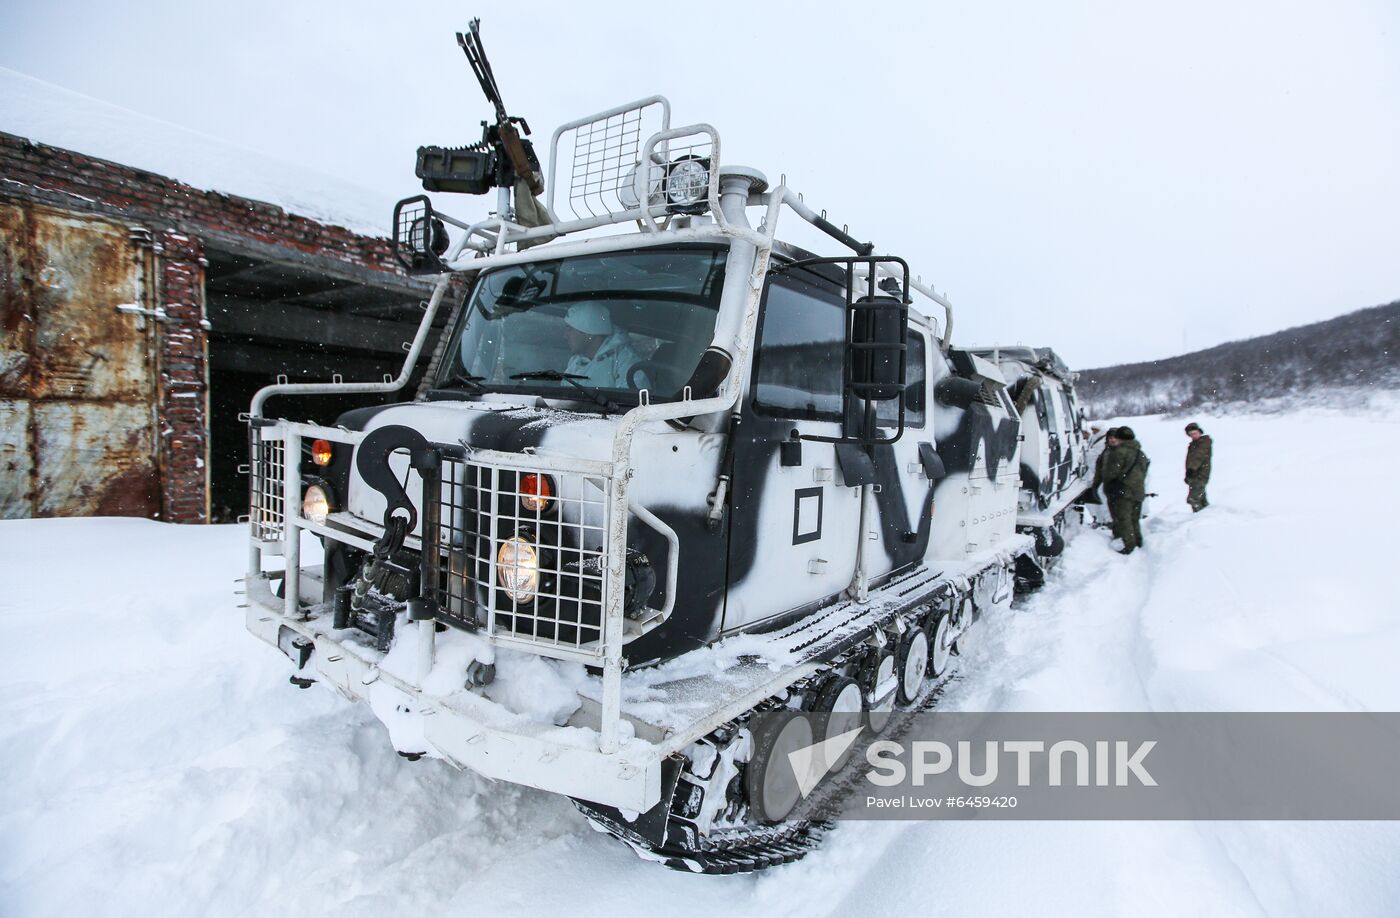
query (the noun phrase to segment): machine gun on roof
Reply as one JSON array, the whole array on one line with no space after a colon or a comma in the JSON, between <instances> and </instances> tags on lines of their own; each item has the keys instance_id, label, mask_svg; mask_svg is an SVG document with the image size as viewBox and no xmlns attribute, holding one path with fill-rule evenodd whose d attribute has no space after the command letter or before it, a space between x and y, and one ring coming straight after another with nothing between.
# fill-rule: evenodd
<instances>
[{"instance_id":1,"label":"machine gun on roof","mask_svg":"<svg viewBox=\"0 0 1400 918\"><path fill-rule=\"evenodd\" d=\"M521 136L521 130L527 137L531 132L525 118L508 115L481 39L478 19L472 19L466 33L456 33L456 38L495 113L495 122L482 121L483 137L477 144L455 148L427 146L418 148L416 172L426 190L484 195L493 188L512 189L518 180L523 180L532 194L542 194L544 188L539 165L532 143Z\"/></svg>"},{"instance_id":2,"label":"machine gun on roof","mask_svg":"<svg viewBox=\"0 0 1400 918\"><path fill-rule=\"evenodd\" d=\"M517 123L527 136L532 133L524 117L508 116L491 67L480 38L479 19L472 19L467 34L457 33L456 38L467 57L484 93L495 109L496 123L493 127L483 120L484 142L491 142L503 150L515 175L526 180L532 193L538 195L544 191L532 145L521 138L516 128Z\"/></svg>"},{"instance_id":3,"label":"machine gun on roof","mask_svg":"<svg viewBox=\"0 0 1400 918\"><path fill-rule=\"evenodd\" d=\"M480 38L479 19L472 19L466 33L456 33L457 40L495 114L495 121L482 121L482 139L475 144L459 147L419 146L415 171L426 191L481 194L498 189L498 215L526 226L540 226L551 222L552 217L536 197L545 191L539 163L531 141L520 136L531 134L525 118L509 115ZM438 273L446 268L442 258L450 246L446 221L465 228L464 224L436 215L431 202L425 194L399 201L394 210L392 243L395 256L410 274ZM541 244L552 237L541 237L523 245ZM514 191L515 207L511 207L511 192Z\"/></svg>"}]
</instances>

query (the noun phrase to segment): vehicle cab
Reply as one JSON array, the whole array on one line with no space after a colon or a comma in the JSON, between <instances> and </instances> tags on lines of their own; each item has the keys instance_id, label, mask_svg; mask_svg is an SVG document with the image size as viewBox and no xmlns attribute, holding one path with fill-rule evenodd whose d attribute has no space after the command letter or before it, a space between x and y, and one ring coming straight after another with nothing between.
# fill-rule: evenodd
<instances>
[{"instance_id":1,"label":"vehicle cab","mask_svg":"<svg viewBox=\"0 0 1400 918\"><path fill-rule=\"evenodd\" d=\"M657 96L561 125L551 141L545 199L503 187L495 215L470 224L441 214L426 196L401 201L394 214L396 251L408 269L439 278L399 377L378 382L283 383L261 390L250 408L252 463L249 629L291 657L299 684L321 682L374 708L403 754L438 756L484 773L630 811L657 806L676 757L733 718L826 678L857 684L862 707L885 710L916 698L925 670L941 675L951 647L975 617L1010 602L1013 561L1031 542L1015 534L1021 420L1000 367L951 343L952 307L897 256L881 255L755 169L725 163L713 126L670 127L668 102ZM355 410L326 425L264 416L268 398L325 392L403 393L399 403ZM818 256L776 238L782 217L799 219L825 233L839 254ZM573 701L545 715L530 703L547 682ZM732 639L747 649L695 670L691 659ZM405 383L432 351L424 383L410 396ZM428 336L445 308L448 327L431 350ZM650 131L610 128L653 119Z\"/></svg>"}]
</instances>

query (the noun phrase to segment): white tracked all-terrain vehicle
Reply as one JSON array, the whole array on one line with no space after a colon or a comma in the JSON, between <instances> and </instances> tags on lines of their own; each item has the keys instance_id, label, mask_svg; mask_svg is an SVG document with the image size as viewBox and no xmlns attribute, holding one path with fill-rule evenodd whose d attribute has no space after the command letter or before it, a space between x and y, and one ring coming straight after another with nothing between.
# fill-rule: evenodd
<instances>
[{"instance_id":1,"label":"white tracked all-terrain vehicle","mask_svg":"<svg viewBox=\"0 0 1400 918\"><path fill-rule=\"evenodd\" d=\"M1019 556L1017 569L1018 585L1023 589L1036 587L1043 583L1045 572L1057 562L1063 552L1067 535L1081 522L1081 508L1096 454L1087 435L1074 384L1076 376L1052 349L1016 345L969 349L999 367L1021 424L1019 460L1021 487L1017 516L1017 531L1030 535L1037 541L1035 554Z\"/></svg>"},{"instance_id":2,"label":"white tracked all-terrain vehicle","mask_svg":"<svg viewBox=\"0 0 1400 918\"><path fill-rule=\"evenodd\" d=\"M844 774L834 773L805 800L773 767L784 750L838 728L837 711L878 734L895 710L928 706L973 622L1008 608L1017 583L1044 566L1035 532L1018 532L1027 418L995 356L953 347L951 306L896 256L877 253L756 170L724 161L719 133L706 123L672 127L668 102L657 96L567 123L554 132L545 170L502 107L474 27L459 38L498 113L478 146L419 149L418 172L428 190L498 194L495 214L472 225L436 212L427 196L401 202L394 213L395 250L409 271L439 277L399 377L373 383L279 384L260 391L251 406L251 535L247 627L291 658L297 685L321 683L374 709L401 755L435 757L491 777L569 796L594 825L669 866L711 872L751 870L800 858L820 834L820 802L839 796ZM420 361L439 309L450 301L451 316L419 390L408 401L353 411L324 426L266 416L267 399L317 393L402 392ZM777 239L781 222L805 220L845 251L820 258ZM809 711L810 727L775 738L751 727L756 712ZM1056 493L1072 490L1083 463L1072 463ZM320 542L313 558L301 550L306 534Z\"/></svg>"}]
</instances>

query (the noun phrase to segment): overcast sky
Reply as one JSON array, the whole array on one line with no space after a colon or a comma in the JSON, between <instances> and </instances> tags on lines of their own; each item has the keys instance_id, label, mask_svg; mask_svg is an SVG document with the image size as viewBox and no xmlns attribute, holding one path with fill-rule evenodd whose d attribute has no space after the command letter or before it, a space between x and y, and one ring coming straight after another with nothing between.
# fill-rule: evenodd
<instances>
[{"instance_id":1,"label":"overcast sky","mask_svg":"<svg viewBox=\"0 0 1400 918\"><path fill-rule=\"evenodd\" d=\"M813 204L950 293L958 313L954 337L966 343L1051 344L1078 367L1167 356L1400 298L1400 4L1393 2L1129 2L719 3L375 3L317 0L101 3L60 0L9 0L0 7L0 64L87 94L326 171L398 198L415 192L413 157L417 145L472 143L489 111L451 34L477 14L507 106L529 120L544 146L555 123L658 91L671 97L675 122L709 121L721 131L725 159L782 175ZM483 216L486 199L461 198L457 216Z\"/></svg>"}]
</instances>

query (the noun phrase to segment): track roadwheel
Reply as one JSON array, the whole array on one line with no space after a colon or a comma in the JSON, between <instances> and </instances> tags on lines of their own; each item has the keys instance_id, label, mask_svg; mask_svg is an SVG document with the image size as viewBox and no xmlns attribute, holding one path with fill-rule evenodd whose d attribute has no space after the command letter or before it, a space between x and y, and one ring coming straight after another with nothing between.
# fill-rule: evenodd
<instances>
[{"instance_id":1,"label":"track roadwheel","mask_svg":"<svg viewBox=\"0 0 1400 918\"><path fill-rule=\"evenodd\" d=\"M914 627L907 631L900 643L896 656L896 670L899 676L898 700L903 705L908 705L914 702L920 693L928 670L929 654L929 640L922 628Z\"/></svg>"},{"instance_id":2,"label":"track roadwheel","mask_svg":"<svg viewBox=\"0 0 1400 918\"><path fill-rule=\"evenodd\" d=\"M802 796L790 754L813 744L814 740L812 724L806 715L798 714L794 716L765 718L754 730L752 755L746 769L745 783L752 814L763 822L779 823L789 815Z\"/></svg>"},{"instance_id":3,"label":"track roadwheel","mask_svg":"<svg viewBox=\"0 0 1400 918\"><path fill-rule=\"evenodd\" d=\"M931 616L932 623L929 668L931 675L935 678L941 677L947 670L953 643L951 619L947 612L941 611Z\"/></svg>"},{"instance_id":4,"label":"track roadwheel","mask_svg":"<svg viewBox=\"0 0 1400 918\"><path fill-rule=\"evenodd\" d=\"M952 647L953 653L961 657L965 657L976 643L971 634L972 626L968 625L957 637L954 641Z\"/></svg>"},{"instance_id":5,"label":"track roadwheel","mask_svg":"<svg viewBox=\"0 0 1400 918\"><path fill-rule=\"evenodd\" d=\"M863 725L865 702L860 686L853 679L839 675L833 675L822 685L812 704L816 741L821 742L859 728ZM828 769L834 771L844 767L850 756L853 745Z\"/></svg>"},{"instance_id":6,"label":"track roadwheel","mask_svg":"<svg viewBox=\"0 0 1400 918\"><path fill-rule=\"evenodd\" d=\"M895 658L888 648L881 648L868 660L863 676L863 688L868 699L868 709L867 721L871 729L877 733L883 731L890 721L898 691L895 682Z\"/></svg>"}]
</instances>

